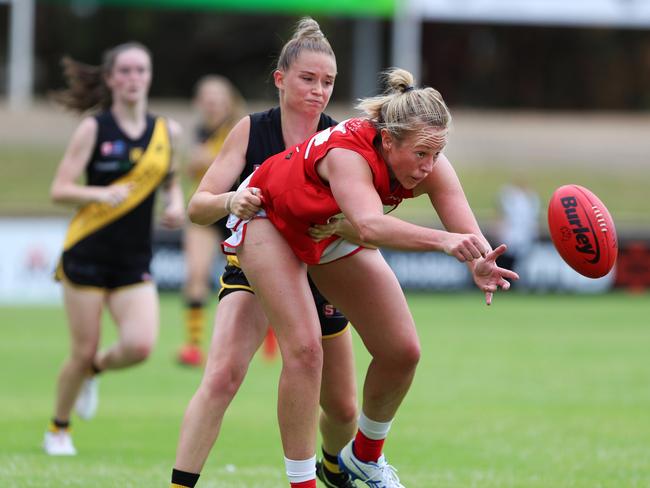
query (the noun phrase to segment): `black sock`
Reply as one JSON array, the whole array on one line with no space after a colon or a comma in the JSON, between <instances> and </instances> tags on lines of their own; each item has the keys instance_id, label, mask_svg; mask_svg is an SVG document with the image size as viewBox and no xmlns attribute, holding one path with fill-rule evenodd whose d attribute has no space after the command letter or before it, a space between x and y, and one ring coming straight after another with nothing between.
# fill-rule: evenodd
<instances>
[{"instance_id":1,"label":"black sock","mask_svg":"<svg viewBox=\"0 0 650 488\"><path fill-rule=\"evenodd\" d=\"M97 375L101 373L102 371L96 364L94 360L93 361L91 365L91 370L92 370L94 375Z\"/></svg>"},{"instance_id":2,"label":"black sock","mask_svg":"<svg viewBox=\"0 0 650 488\"><path fill-rule=\"evenodd\" d=\"M196 309L197 308L201 308L205 307L205 300L186 300L186 308L192 308Z\"/></svg>"},{"instance_id":3,"label":"black sock","mask_svg":"<svg viewBox=\"0 0 650 488\"><path fill-rule=\"evenodd\" d=\"M330 454L323 449L325 448L321 448L322 451L324 459L334 464L338 464L338 459L337 455L334 455Z\"/></svg>"},{"instance_id":4,"label":"black sock","mask_svg":"<svg viewBox=\"0 0 650 488\"><path fill-rule=\"evenodd\" d=\"M173 469L172 473L171 482L173 484L178 485L189 488L194 488L199 478L200 473L192 473L181 471L182 470Z\"/></svg>"},{"instance_id":5,"label":"black sock","mask_svg":"<svg viewBox=\"0 0 650 488\"><path fill-rule=\"evenodd\" d=\"M61 429L65 429L69 427L70 425L70 421L61 421L56 418L53 418L52 421L53 424L56 428Z\"/></svg>"},{"instance_id":6,"label":"black sock","mask_svg":"<svg viewBox=\"0 0 650 488\"><path fill-rule=\"evenodd\" d=\"M323 455L323 466L328 472L337 474L341 472L338 467L338 459L337 455L333 455L325 451L324 448L321 448Z\"/></svg>"}]
</instances>

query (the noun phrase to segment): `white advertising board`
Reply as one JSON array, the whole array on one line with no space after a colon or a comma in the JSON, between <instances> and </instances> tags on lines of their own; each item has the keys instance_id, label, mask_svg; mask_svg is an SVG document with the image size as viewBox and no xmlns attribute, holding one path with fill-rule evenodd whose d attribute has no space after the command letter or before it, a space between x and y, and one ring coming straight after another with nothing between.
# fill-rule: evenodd
<instances>
[{"instance_id":1,"label":"white advertising board","mask_svg":"<svg viewBox=\"0 0 650 488\"><path fill-rule=\"evenodd\" d=\"M44 304L61 303L61 287L52 278L61 250L67 226L66 219L12 219L0 218L0 305L21 304ZM550 242L539 242L533 246L528 254L517 265L516 269L521 276L520 289L539 292L603 293L613 288L615 270L605 277L595 280L581 276L562 261ZM445 291L474 289L471 277L465 265L442 253L411 253L385 250L383 254L405 290ZM153 276L161 290L181 290L185 276L185 263L179 241L177 237L173 242L163 242L158 238L154 245L154 253L151 268ZM222 271L224 262L222 255L217 255L211 276L218 277Z\"/></svg>"},{"instance_id":2,"label":"white advertising board","mask_svg":"<svg viewBox=\"0 0 650 488\"><path fill-rule=\"evenodd\" d=\"M67 219L36 218L22 219L0 218L0 304L49 303L60 302L60 287L53 279L53 273L60 255L67 225Z\"/></svg>"}]
</instances>

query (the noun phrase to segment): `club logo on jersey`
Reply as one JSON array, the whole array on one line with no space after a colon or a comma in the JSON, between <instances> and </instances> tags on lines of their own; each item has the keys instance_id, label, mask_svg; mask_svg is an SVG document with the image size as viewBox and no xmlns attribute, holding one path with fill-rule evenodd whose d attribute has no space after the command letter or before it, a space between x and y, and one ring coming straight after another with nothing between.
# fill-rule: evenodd
<instances>
[{"instance_id":1,"label":"club logo on jersey","mask_svg":"<svg viewBox=\"0 0 650 488\"><path fill-rule=\"evenodd\" d=\"M139 147L135 147L131 149L129 153L129 157L130 161L134 164L138 162L144 151L143 148Z\"/></svg>"},{"instance_id":2,"label":"club logo on jersey","mask_svg":"<svg viewBox=\"0 0 650 488\"><path fill-rule=\"evenodd\" d=\"M126 144L121 140L117 140L115 141L106 141L101 144L100 149L101 156L106 157L120 157L124 155L126 151Z\"/></svg>"}]
</instances>

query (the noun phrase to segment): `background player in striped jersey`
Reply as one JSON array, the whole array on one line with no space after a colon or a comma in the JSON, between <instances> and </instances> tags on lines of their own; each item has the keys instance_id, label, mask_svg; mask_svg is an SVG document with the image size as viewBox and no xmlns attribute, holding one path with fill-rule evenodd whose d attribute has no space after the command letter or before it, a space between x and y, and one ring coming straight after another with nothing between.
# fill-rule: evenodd
<instances>
[{"instance_id":1,"label":"background player in striped jersey","mask_svg":"<svg viewBox=\"0 0 650 488\"><path fill-rule=\"evenodd\" d=\"M178 354L178 361L182 364L192 366L200 366L204 364L203 343L204 339L205 307L210 290L214 259L221 240L228 235L224 218L209 226L199 226L188 222L185 228L183 241L186 266L186 276L184 290L185 308L185 325L186 339ZM195 134L195 141L185 168L188 177L197 185L222 148L225 138L235 124L244 114L244 101L240 93L227 78L217 75L207 75L200 79L196 85L194 104L200 118Z\"/></svg>"},{"instance_id":2,"label":"background player in striped jersey","mask_svg":"<svg viewBox=\"0 0 650 488\"><path fill-rule=\"evenodd\" d=\"M97 374L102 371L128 367L146 360L156 342L159 324L159 309L157 291L149 272L151 258L152 224L156 189L164 189L165 205L161 224L171 228L180 227L184 220L183 196L173 171L172 146L180 134L180 127L173 121L147 113L148 92L151 81L151 57L147 48L136 42L117 46L106 52L102 66L89 66L67 58L63 61L69 88L58 97L66 107L81 112L99 108L98 113L85 117L74 133L59 166L51 188L51 197L55 202L80 207L69 227L56 276L62 283L71 341L70 353L59 374L54 418L44 440L45 451L51 455L72 455L76 453L69 431L71 411L75 402L78 414L83 418L93 417L97 404ZM118 342L99 352L102 311L108 309L118 328ZM77 182L85 172L86 184Z\"/></svg>"}]
</instances>

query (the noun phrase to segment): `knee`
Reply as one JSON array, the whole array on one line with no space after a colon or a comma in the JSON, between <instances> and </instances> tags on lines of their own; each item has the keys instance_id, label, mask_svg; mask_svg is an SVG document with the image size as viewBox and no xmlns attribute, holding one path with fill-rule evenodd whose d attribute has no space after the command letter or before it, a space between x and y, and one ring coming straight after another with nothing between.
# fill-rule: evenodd
<instances>
[{"instance_id":1,"label":"knee","mask_svg":"<svg viewBox=\"0 0 650 488\"><path fill-rule=\"evenodd\" d=\"M421 349L419 341L415 340L410 343L406 345L401 352L401 359L406 368L415 369L421 357Z\"/></svg>"},{"instance_id":2,"label":"knee","mask_svg":"<svg viewBox=\"0 0 650 488\"><path fill-rule=\"evenodd\" d=\"M223 402L229 403L235 395L243 382L248 367L232 363L220 365L210 371L206 371L200 387L208 401L220 403Z\"/></svg>"},{"instance_id":3,"label":"knee","mask_svg":"<svg viewBox=\"0 0 650 488\"><path fill-rule=\"evenodd\" d=\"M303 341L299 343L291 345L286 352L283 352L283 369L289 371L296 371L303 375L313 376L319 380L322 372L323 358L322 345L319 337L312 341Z\"/></svg>"},{"instance_id":4,"label":"knee","mask_svg":"<svg viewBox=\"0 0 650 488\"><path fill-rule=\"evenodd\" d=\"M86 346L80 347L74 349L71 354L71 361L76 364L79 369L89 369L91 368L97 352L97 348L94 346Z\"/></svg>"},{"instance_id":5,"label":"knee","mask_svg":"<svg viewBox=\"0 0 650 488\"><path fill-rule=\"evenodd\" d=\"M375 356L375 360L382 363L385 367L393 371L407 373L412 371L416 368L421 356L421 348L418 340L415 338L408 341L403 341L397 344L393 344L389 349L383 351L383 355Z\"/></svg>"},{"instance_id":6,"label":"knee","mask_svg":"<svg viewBox=\"0 0 650 488\"><path fill-rule=\"evenodd\" d=\"M153 347L153 343L146 341L142 341L129 344L125 346L126 354L130 359L133 363L137 363L145 361L150 355L152 351Z\"/></svg>"}]
</instances>

